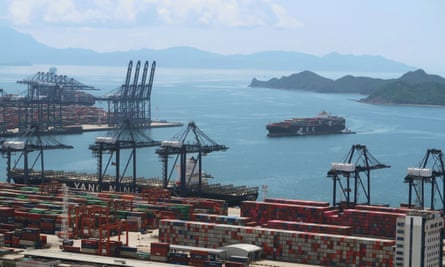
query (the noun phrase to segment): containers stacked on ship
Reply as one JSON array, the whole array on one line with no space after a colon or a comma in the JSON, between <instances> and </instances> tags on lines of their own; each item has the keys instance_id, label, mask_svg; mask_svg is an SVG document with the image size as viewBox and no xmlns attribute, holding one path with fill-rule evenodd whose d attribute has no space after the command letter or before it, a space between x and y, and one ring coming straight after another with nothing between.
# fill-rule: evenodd
<instances>
[{"instance_id":1,"label":"containers stacked on ship","mask_svg":"<svg viewBox=\"0 0 445 267\"><path fill-rule=\"evenodd\" d=\"M300 200L296 199L272 198L266 198L265 197L264 202L275 203L291 204L298 205L310 206L321 207L329 207L331 203L322 201Z\"/></svg>"}]
</instances>

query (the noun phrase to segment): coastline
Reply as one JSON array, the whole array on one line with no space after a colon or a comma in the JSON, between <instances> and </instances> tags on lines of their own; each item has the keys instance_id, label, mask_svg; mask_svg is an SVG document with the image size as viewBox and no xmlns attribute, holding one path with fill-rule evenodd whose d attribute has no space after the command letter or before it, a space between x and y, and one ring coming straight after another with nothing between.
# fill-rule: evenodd
<instances>
[{"instance_id":1,"label":"coastline","mask_svg":"<svg viewBox=\"0 0 445 267\"><path fill-rule=\"evenodd\" d=\"M363 99L355 100L353 99L351 100L360 103L373 105L390 106L410 107L421 107L440 108L445 108L445 105L441 105L423 104L403 104L387 102L379 101L364 101Z\"/></svg>"}]
</instances>

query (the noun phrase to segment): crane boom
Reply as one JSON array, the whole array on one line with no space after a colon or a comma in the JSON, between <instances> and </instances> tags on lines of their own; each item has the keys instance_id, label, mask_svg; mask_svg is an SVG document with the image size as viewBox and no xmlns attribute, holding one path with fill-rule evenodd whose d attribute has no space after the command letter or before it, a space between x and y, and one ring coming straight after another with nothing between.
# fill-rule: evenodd
<instances>
[{"instance_id":1,"label":"crane boom","mask_svg":"<svg viewBox=\"0 0 445 267\"><path fill-rule=\"evenodd\" d=\"M149 66L149 62L147 61L145 61L143 72L141 83L138 93L138 98L144 97L144 90L146 83L148 70Z\"/></svg>"},{"instance_id":2,"label":"crane boom","mask_svg":"<svg viewBox=\"0 0 445 267\"><path fill-rule=\"evenodd\" d=\"M140 60L138 60L136 66L133 82L133 86L132 84L131 89L130 95L132 100L136 99L135 98L138 82L140 67L141 63Z\"/></svg>"},{"instance_id":3,"label":"crane boom","mask_svg":"<svg viewBox=\"0 0 445 267\"><path fill-rule=\"evenodd\" d=\"M149 83L147 85L146 95L146 99L150 100L154 77L156 65L156 61L153 61L151 66L151 70L149 79Z\"/></svg>"}]
</instances>

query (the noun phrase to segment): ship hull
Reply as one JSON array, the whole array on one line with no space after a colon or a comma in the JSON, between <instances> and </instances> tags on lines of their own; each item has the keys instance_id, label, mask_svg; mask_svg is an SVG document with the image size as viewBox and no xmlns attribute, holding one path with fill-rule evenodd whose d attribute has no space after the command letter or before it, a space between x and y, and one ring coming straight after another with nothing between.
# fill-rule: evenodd
<instances>
[{"instance_id":1,"label":"ship hull","mask_svg":"<svg viewBox=\"0 0 445 267\"><path fill-rule=\"evenodd\" d=\"M268 136L270 137L293 136L303 136L320 135L343 134L352 132L347 131L344 126L338 125L340 126L330 127L313 127L309 128L301 127L292 127L288 128L282 127L268 128L269 131Z\"/></svg>"},{"instance_id":2,"label":"ship hull","mask_svg":"<svg viewBox=\"0 0 445 267\"><path fill-rule=\"evenodd\" d=\"M130 178L120 182L120 188L115 187L115 181L109 177L105 178L102 182L102 186L100 186L98 180L92 175L70 173L56 172L48 170L44 180L41 179L41 175L37 173L32 173L28 176L28 180L26 184L33 185L40 185L54 182L66 184L68 187L76 190L94 192L108 191L113 192L142 192L148 188L162 187L162 181L158 179L138 179L136 182L136 187L133 191L133 183ZM251 200L256 200L258 196L258 187L252 187L215 184L202 184L200 191L197 185L191 186L187 192L185 197L195 197L225 200L228 206L234 207L240 205L242 201ZM8 178L17 184L25 184L23 172L10 172ZM173 185L167 187L174 195L179 195L179 188Z\"/></svg>"}]
</instances>

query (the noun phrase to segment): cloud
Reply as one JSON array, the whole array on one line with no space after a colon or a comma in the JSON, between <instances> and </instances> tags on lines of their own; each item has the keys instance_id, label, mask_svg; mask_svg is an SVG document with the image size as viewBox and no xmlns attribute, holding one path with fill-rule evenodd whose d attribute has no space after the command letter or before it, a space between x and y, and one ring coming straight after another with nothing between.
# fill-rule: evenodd
<instances>
[{"instance_id":1,"label":"cloud","mask_svg":"<svg viewBox=\"0 0 445 267\"><path fill-rule=\"evenodd\" d=\"M294 28L302 25L295 19L290 17L287 13L285 7L268 0L259 1L255 0L204 0L176 1L172 0L170 1L161 1L157 3L157 13L160 20L169 25L182 25L187 24L191 26L201 26L208 25L228 27L239 27L276 26L282 28Z\"/></svg>"},{"instance_id":2,"label":"cloud","mask_svg":"<svg viewBox=\"0 0 445 267\"><path fill-rule=\"evenodd\" d=\"M77 25L84 26L94 23L95 25L118 24L124 23L127 24L135 20L136 16L145 10L145 6L152 1L113 0L88 0L84 1L68 0L59 0L55 1L47 0L12 0L7 7L9 19L13 25L20 26L35 24L39 25L53 26L59 24L75 26Z\"/></svg>"},{"instance_id":3,"label":"cloud","mask_svg":"<svg viewBox=\"0 0 445 267\"><path fill-rule=\"evenodd\" d=\"M30 24L31 22L31 17L33 6L36 4L35 1L18 0L16 1L12 1L8 8L9 16L9 17L13 24L23 25Z\"/></svg>"},{"instance_id":4,"label":"cloud","mask_svg":"<svg viewBox=\"0 0 445 267\"><path fill-rule=\"evenodd\" d=\"M82 11L78 10L78 9L75 5L75 3L69 0L59 0L48 4L47 10L43 17L43 21L50 23L61 23L59 22L66 23L66 22L73 23L79 23L87 21L92 17L99 15L95 12L89 9Z\"/></svg>"},{"instance_id":5,"label":"cloud","mask_svg":"<svg viewBox=\"0 0 445 267\"><path fill-rule=\"evenodd\" d=\"M271 4L271 8L275 15L276 15L277 21L275 25L280 28L298 28L303 26L303 24L296 19L288 15L285 8L282 6L275 4Z\"/></svg>"},{"instance_id":6,"label":"cloud","mask_svg":"<svg viewBox=\"0 0 445 267\"><path fill-rule=\"evenodd\" d=\"M88 0L81 1L71 0L60 0L56 1L46 0L11 0L8 9L10 19L15 26L34 25L56 26L57 25L106 27L132 25L157 26L177 26L175 25L198 27L212 26L225 27L256 27L267 26L283 28L294 28L302 25L297 20L289 15L284 7L271 0L189 0L185 1L181 0Z\"/></svg>"}]
</instances>

